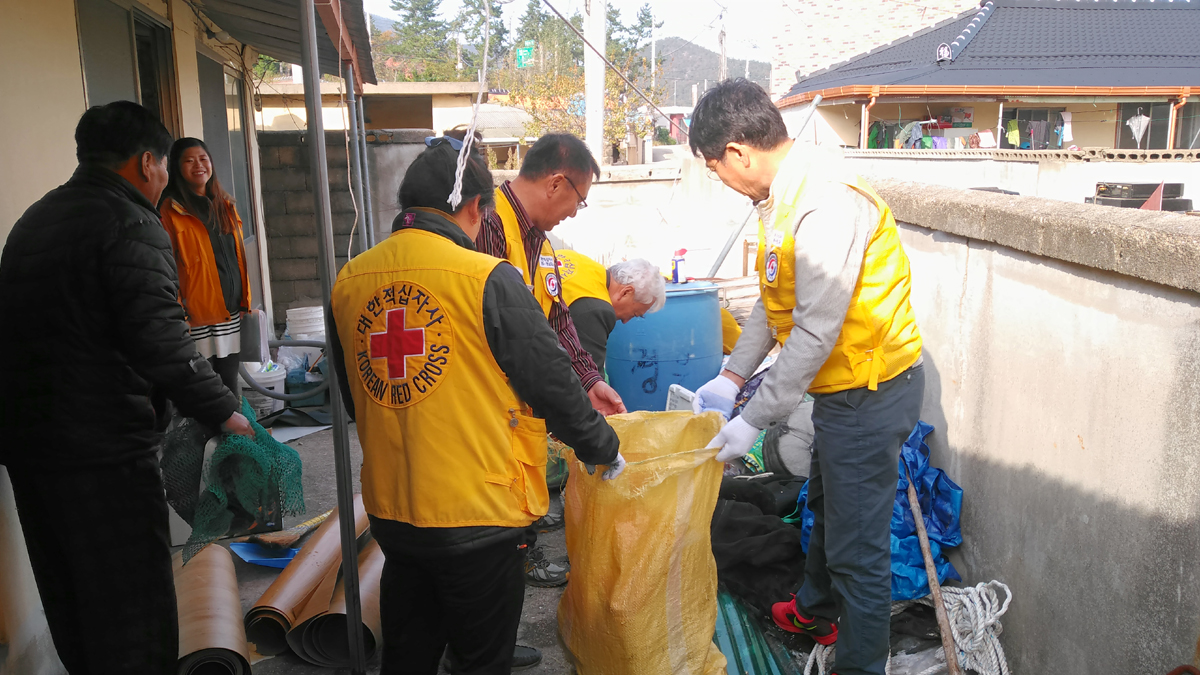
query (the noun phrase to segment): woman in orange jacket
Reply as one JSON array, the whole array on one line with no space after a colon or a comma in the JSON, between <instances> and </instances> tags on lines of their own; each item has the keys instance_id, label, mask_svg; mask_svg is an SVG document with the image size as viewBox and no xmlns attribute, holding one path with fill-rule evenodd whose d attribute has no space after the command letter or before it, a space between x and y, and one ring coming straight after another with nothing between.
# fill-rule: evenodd
<instances>
[{"instance_id":1,"label":"woman in orange jacket","mask_svg":"<svg viewBox=\"0 0 1200 675\"><path fill-rule=\"evenodd\" d=\"M179 275L179 299L185 311L198 352L209 360L228 388L240 397L237 384L240 342L241 314L250 310L250 292L241 222L232 199L221 187L215 175L207 147L200 139L184 137L173 144L169 160L169 180L159 207L163 224L170 237Z\"/></svg>"}]
</instances>

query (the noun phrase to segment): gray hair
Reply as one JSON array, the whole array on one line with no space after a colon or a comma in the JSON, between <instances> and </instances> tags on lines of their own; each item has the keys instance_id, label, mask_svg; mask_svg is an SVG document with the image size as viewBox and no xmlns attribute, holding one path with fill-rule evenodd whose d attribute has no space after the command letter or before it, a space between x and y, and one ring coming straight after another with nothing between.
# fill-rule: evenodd
<instances>
[{"instance_id":1,"label":"gray hair","mask_svg":"<svg viewBox=\"0 0 1200 675\"><path fill-rule=\"evenodd\" d=\"M647 313L655 312L662 308L665 303L665 281L658 268L645 259L634 259L617 263L608 268L611 278L620 284L633 286L634 292L634 298L638 303L651 305Z\"/></svg>"}]
</instances>

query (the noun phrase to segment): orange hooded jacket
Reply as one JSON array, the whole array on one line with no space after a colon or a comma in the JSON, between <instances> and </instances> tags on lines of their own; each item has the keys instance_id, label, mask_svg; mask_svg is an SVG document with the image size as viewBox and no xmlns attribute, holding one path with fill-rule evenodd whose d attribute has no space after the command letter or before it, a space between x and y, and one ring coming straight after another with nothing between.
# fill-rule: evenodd
<instances>
[{"instance_id":1,"label":"orange hooded jacket","mask_svg":"<svg viewBox=\"0 0 1200 675\"><path fill-rule=\"evenodd\" d=\"M234 318L227 310L217 269L212 245L207 227L180 204L168 197L161 203L160 212L163 225L170 237L178 271L180 291L179 300L185 311L190 326L197 327L217 324ZM238 265L241 276L242 298L240 304L244 312L250 308L250 292L241 220L231 203L230 210L235 220Z\"/></svg>"}]
</instances>

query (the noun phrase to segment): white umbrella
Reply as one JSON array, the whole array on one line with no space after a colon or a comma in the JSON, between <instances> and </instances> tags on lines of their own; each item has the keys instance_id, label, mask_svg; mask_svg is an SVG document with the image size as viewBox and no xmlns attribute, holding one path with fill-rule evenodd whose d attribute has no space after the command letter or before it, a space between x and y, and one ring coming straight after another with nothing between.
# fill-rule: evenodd
<instances>
[{"instance_id":1,"label":"white umbrella","mask_svg":"<svg viewBox=\"0 0 1200 675\"><path fill-rule=\"evenodd\" d=\"M1127 120L1126 124L1130 129L1139 150L1140 148L1140 142L1150 124L1150 118L1142 113L1142 109L1138 107L1138 112Z\"/></svg>"}]
</instances>

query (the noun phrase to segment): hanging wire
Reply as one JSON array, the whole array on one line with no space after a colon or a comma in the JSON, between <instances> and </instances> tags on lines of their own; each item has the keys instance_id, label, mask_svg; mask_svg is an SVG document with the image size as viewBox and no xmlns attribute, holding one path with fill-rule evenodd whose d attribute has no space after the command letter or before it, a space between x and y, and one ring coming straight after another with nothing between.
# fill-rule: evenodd
<instances>
[{"instance_id":1,"label":"hanging wire","mask_svg":"<svg viewBox=\"0 0 1200 675\"><path fill-rule=\"evenodd\" d=\"M473 148L478 120L479 108L486 89L490 44L490 25L492 18L490 10L491 0L483 0L485 15L483 56L479 79L479 85L477 99L473 108L472 118L463 141L463 145L458 154L455 177L454 187L447 201L451 207L451 212L457 211L462 199L462 182L466 164Z\"/></svg>"},{"instance_id":2,"label":"hanging wire","mask_svg":"<svg viewBox=\"0 0 1200 675\"><path fill-rule=\"evenodd\" d=\"M355 217L349 234L347 246L347 261L353 257L353 239L360 221L360 207L354 194L350 153L350 144L349 137L350 123L349 116L356 114L347 107L345 97L345 84L353 88L354 82L345 82L345 63L342 51L343 41L338 39L338 62L341 68L340 77L338 83L339 107L342 117L346 157L347 179L347 187L354 211ZM345 24L340 3L337 11L339 24Z\"/></svg>"},{"instance_id":3,"label":"hanging wire","mask_svg":"<svg viewBox=\"0 0 1200 675\"><path fill-rule=\"evenodd\" d=\"M689 133L676 123L639 88L614 66L601 51L591 44L573 24L547 0L542 0L545 5L567 25L583 42L589 48L600 57L606 65L610 69L641 97L652 108L666 119L669 124L679 130L686 137Z\"/></svg>"}]
</instances>

